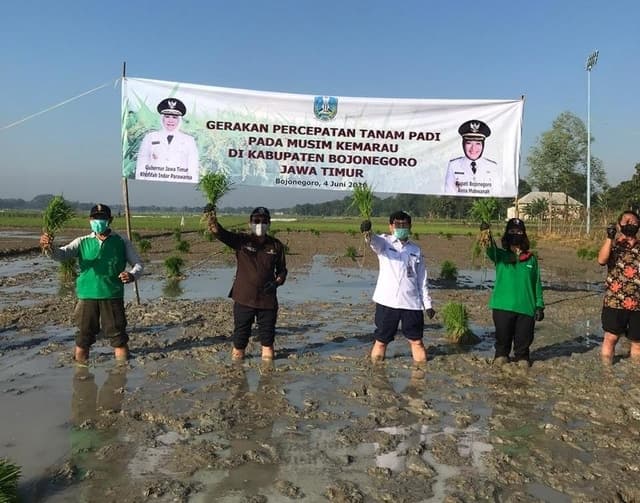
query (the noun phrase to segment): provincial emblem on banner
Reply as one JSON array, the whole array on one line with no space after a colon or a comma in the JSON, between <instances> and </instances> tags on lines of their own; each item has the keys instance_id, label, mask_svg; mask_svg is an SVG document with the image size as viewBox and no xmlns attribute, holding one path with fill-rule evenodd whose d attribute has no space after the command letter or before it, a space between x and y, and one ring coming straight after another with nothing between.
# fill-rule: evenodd
<instances>
[{"instance_id":1,"label":"provincial emblem on banner","mask_svg":"<svg viewBox=\"0 0 640 503\"><path fill-rule=\"evenodd\" d=\"M322 96L318 96L314 98L314 113L316 117L320 120L326 121L331 120L336 117L338 106L338 100L336 97Z\"/></svg>"}]
</instances>

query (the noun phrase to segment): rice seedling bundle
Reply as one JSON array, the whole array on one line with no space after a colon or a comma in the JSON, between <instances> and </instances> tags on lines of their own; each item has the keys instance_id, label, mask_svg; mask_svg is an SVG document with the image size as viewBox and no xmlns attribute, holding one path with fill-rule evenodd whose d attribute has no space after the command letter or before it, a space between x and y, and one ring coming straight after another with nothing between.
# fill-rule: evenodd
<instances>
[{"instance_id":1,"label":"rice seedling bundle","mask_svg":"<svg viewBox=\"0 0 640 503\"><path fill-rule=\"evenodd\" d=\"M74 210L65 200L62 196L53 196L43 214L43 231L53 237L68 221L74 217Z\"/></svg>"},{"instance_id":2,"label":"rice seedling bundle","mask_svg":"<svg viewBox=\"0 0 640 503\"><path fill-rule=\"evenodd\" d=\"M468 314L464 304L455 302L449 302L444 305L441 313L444 325L449 339L458 344L474 344L479 342L479 338L471 331L468 325Z\"/></svg>"},{"instance_id":3,"label":"rice seedling bundle","mask_svg":"<svg viewBox=\"0 0 640 503\"><path fill-rule=\"evenodd\" d=\"M370 220L372 214L373 204L373 190L365 182L362 185L353 187L352 201L350 207L354 207L358 209L360 217L366 220Z\"/></svg>"},{"instance_id":4,"label":"rice seedling bundle","mask_svg":"<svg viewBox=\"0 0 640 503\"><path fill-rule=\"evenodd\" d=\"M219 200L227 193L231 190L232 183L227 175L221 172L214 173L210 171L201 176L197 187L204 195L207 201L207 207L206 214L215 214Z\"/></svg>"},{"instance_id":5,"label":"rice seedling bundle","mask_svg":"<svg viewBox=\"0 0 640 503\"><path fill-rule=\"evenodd\" d=\"M12 463L7 459L0 459L0 503L12 503L18 501L18 482L21 470L20 467Z\"/></svg>"}]
</instances>

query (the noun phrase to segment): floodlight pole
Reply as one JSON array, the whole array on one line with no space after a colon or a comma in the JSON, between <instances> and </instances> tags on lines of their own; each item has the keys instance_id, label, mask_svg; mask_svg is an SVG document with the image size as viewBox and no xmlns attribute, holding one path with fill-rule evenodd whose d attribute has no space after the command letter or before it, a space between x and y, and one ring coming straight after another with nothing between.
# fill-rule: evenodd
<instances>
[{"instance_id":1,"label":"floodlight pole","mask_svg":"<svg viewBox=\"0 0 640 503\"><path fill-rule=\"evenodd\" d=\"M590 221L591 199L591 134L590 115L591 101L590 97L591 91L591 85L590 81L591 71L597 62L599 53L597 49L588 57L586 65L587 77L587 162L586 170L587 180L587 188L586 201L587 205L586 220L586 232L588 236L590 233Z\"/></svg>"}]
</instances>

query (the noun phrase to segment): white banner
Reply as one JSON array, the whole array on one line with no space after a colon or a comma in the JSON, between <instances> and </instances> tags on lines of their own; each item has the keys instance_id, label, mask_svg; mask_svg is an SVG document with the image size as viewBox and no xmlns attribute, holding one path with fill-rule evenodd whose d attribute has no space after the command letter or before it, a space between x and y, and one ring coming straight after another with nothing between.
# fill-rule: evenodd
<instances>
[{"instance_id":1,"label":"white banner","mask_svg":"<svg viewBox=\"0 0 640 503\"><path fill-rule=\"evenodd\" d=\"M201 172L225 172L234 184L272 187L350 190L365 182L377 192L444 195L512 197L517 194L523 100L386 99L304 95L254 91L143 79L125 78L122 85L123 149L123 176L137 180L197 183Z\"/></svg>"}]
</instances>

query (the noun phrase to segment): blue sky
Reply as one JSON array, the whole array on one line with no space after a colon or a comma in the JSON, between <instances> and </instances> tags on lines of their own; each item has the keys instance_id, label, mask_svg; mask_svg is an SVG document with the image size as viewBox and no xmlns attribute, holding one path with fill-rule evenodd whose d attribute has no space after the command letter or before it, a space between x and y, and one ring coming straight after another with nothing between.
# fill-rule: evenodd
<instances>
[{"instance_id":1,"label":"blue sky","mask_svg":"<svg viewBox=\"0 0 640 503\"><path fill-rule=\"evenodd\" d=\"M603 160L609 183L614 185L630 177L640 158L639 84L640 72L639 2L629 0L619 1L459 2L351 0L315 2L295 1L167 1L51 2L25 0L3 4L3 27L0 34L2 116L0 127L105 83L117 81L126 60L128 76L228 87L320 95L402 98L481 98L512 99L525 95L521 177L527 176L526 155L539 137L562 111L571 111L586 121L587 86L586 57L597 48L601 56L591 75L592 154ZM9 129L0 129L0 146L2 150L0 196L29 199L41 193L62 193L70 200L122 203L119 84L110 86ZM312 191L307 189L237 188L222 200L222 205L279 207L345 197L343 192ZM200 205L203 199L192 185L135 181L129 183L131 204Z\"/></svg>"}]
</instances>

